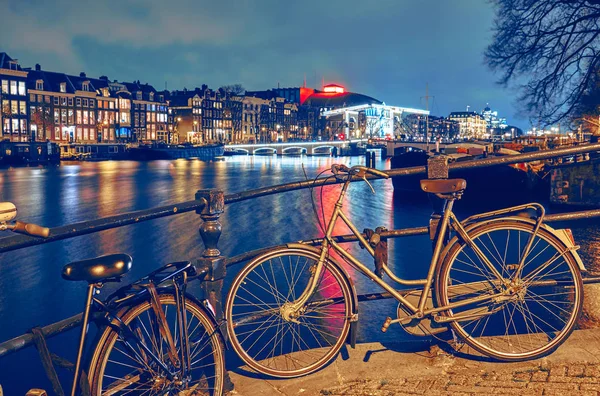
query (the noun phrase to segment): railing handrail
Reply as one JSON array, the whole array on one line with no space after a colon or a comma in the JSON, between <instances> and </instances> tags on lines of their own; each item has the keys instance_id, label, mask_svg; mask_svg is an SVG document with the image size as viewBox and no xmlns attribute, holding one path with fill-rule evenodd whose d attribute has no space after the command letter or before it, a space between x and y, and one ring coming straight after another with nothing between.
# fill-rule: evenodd
<instances>
[{"instance_id":1,"label":"railing handrail","mask_svg":"<svg viewBox=\"0 0 600 396\"><path fill-rule=\"evenodd\" d=\"M204 204L202 200L194 200L112 216L51 228L50 238L40 238L22 235L0 238L0 253L16 250L27 247L70 238L158 218L186 212L203 210ZM544 150L530 153L452 163L448 166L450 172L461 169L476 168L504 165L541 160L596 151L600 151L600 143L591 144L551 150ZM224 203L229 204L289 191L340 183L340 181L330 177L321 178L281 184L230 194L224 196ZM426 173L426 165L384 171L391 177L399 177ZM368 179L377 179L377 176L367 175Z\"/></svg>"}]
</instances>

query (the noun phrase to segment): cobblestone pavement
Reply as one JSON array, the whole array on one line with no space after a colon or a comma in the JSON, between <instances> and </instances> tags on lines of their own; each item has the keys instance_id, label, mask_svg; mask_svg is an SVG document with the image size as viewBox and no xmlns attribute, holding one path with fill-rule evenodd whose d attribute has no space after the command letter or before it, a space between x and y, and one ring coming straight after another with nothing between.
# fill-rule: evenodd
<instances>
[{"instance_id":1,"label":"cobblestone pavement","mask_svg":"<svg viewBox=\"0 0 600 396\"><path fill-rule=\"evenodd\" d=\"M537 363L523 366L517 369L510 369L503 371L481 371L465 370L449 371L441 375L416 378L392 379L384 379L364 381L359 380L348 382L343 385L324 389L320 391L322 395L371 395L375 396L402 395L446 395L459 396L488 394L489 395L556 395L565 396L578 395L593 396L600 395L600 363L579 363L559 364Z\"/></svg>"}]
</instances>

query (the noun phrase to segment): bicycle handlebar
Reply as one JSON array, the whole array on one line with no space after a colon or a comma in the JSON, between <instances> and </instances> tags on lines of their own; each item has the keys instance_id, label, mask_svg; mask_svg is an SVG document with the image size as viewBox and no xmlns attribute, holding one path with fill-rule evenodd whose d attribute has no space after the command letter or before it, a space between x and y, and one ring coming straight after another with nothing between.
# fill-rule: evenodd
<instances>
[{"instance_id":1,"label":"bicycle handlebar","mask_svg":"<svg viewBox=\"0 0 600 396\"><path fill-rule=\"evenodd\" d=\"M373 175L385 178L389 178L388 174L379 170L359 165L354 166L350 168L343 164L333 164L331 168L332 174L336 175L339 173L345 173L353 175L357 174L362 171L362 172L369 173L373 174Z\"/></svg>"},{"instance_id":2,"label":"bicycle handlebar","mask_svg":"<svg viewBox=\"0 0 600 396\"><path fill-rule=\"evenodd\" d=\"M14 232L33 236L37 236L41 237L46 238L50 235L50 229L46 227L41 226L31 223L25 223L20 221L16 221L14 225L8 227Z\"/></svg>"}]
</instances>

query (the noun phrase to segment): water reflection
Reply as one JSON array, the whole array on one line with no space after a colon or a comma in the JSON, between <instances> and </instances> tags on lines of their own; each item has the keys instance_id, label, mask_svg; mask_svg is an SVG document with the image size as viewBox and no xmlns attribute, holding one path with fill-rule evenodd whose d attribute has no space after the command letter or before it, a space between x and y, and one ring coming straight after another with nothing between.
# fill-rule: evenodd
<instances>
[{"instance_id":1,"label":"water reflection","mask_svg":"<svg viewBox=\"0 0 600 396\"><path fill-rule=\"evenodd\" d=\"M285 158L244 156L227 158L224 162L204 162L196 160L133 162L66 163L59 167L5 169L0 171L0 200L16 202L21 220L55 226L192 199L198 189L218 188L230 193L305 179L304 169L310 179L336 161L351 165L365 162L361 158L297 157ZM4 254L0 262L0 341L20 334L34 326L54 322L80 311L85 285L65 282L60 278L60 268L67 262L119 251L127 252L134 257L134 267L128 279L135 279L172 260L194 260L201 254L202 246L198 230L201 220L195 213L189 213ZM322 236L313 209L310 191L299 190L228 205L221 219L223 230L219 246L224 255L230 256L258 248ZM391 229L426 225L431 211L428 199L421 197L412 201L395 196L391 181L373 181L376 193L372 194L368 186L360 182L351 184L343 209L360 230L385 226ZM397 275L409 279L425 277L431 253L431 243L427 237L408 237L389 240L389 266ZM396 304L390 300L360 305L359 341L395 339L403 336L397 328L383 335L378 330L386 316L394 314ZM16 359L0 361L0 380L7 394L25 394L17 379L29 372L28 363ZM575 231L576 242L583 246L581 253L588 267L594 268L594 261L600 252L600 232L594 226ZM322 199L317 190L315 197L318 212L324 209L326 218L330 217L340 186L327 186ZM359 293L378 290L371 281L344 265L354 280ZM347 248L368 265L373 259L356 244L347 244ZM335 234L348 234L347 228L339 223ZM457 205L461 218L474 208L461 208ZM232 267L226 281L230 282L239 268ZM377 168L389 168L388 162L378 161ZM59 346L58 341L50 340L51 348ZM116 285L109 285L103 290L108 292Z\"/></svg>"}]
</instances>

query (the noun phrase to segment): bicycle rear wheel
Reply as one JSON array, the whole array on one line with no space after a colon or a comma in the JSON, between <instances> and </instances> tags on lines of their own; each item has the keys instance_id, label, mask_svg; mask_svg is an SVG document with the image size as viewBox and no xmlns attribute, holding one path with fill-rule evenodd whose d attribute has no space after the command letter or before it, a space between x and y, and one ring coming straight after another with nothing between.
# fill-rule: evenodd
<instances>
[{"instance_id":1,"label":"bicycle rear wheel","mask_svg":"<svg viewBox=\"0 0 600 396\"><path fill-rule=\"evenodd\" d=\"M167 379L165 371L140 347L123 335L123 331L118 331L108 326L101 335L90 362L89 377L92 395L160 395L169 394L192 395L221 395L223 391L225 365L222 341L210 316L191 296L186 301L186 315L191 368L188 378ZM130 329L140 342L146 345L155 356L173 372L178 372L168 356L168 346L166 340L161 336L155 313L151 306L150 301L146 300L130 308L120 316L123 323ZM180 344L178 338L178 322L175 296L171 294L159 294L159 302L174 340L178 356L180 352Z\"/></svg>"},{"instance_id":2,"label":"bicycle rear wheel","mask_svg":"<svg viewBox=\"0 0 600 396\"><path fill-rule=\"evenodd\" d=\"M516 276L516 268L525 253L527 242L533 234L533 225L524 222L512 221L499 221L475 228L469 234L473 241L504 279L512 280L511 284L505 285L493 275L491 271L468 243L459 241L450 248L439 273L436 296L439 307L463 301L469 298L496 295L492 299L448 310L446 314L462 318L451 323L452 327L466 343L481 353L499 360L516 361L532 359L548 354L558 347L572 332L581 311L583 296L583 286L580 272L575 260L562 241L542 227L533 239L530 250L525 258L521 276Z\"/></svg>"},{"instance_id":3,"label":"bicycle rear wheel","mask_svg":"<svg viewBox=\"0 0 600 396\"><path fill-rule=\"evenodd\" d=\"M280 249L268 253L249 263L237 276L230 289L225 308L229 336L232 346L246 364L261 373L277 377L289 378L311 373L323 367L337 354L347 337L352 311L352 293L345 275L334 263L326 261L314 293L294 319L285 319L284 304L294 302L306 288L319 258L317 254L309 250L293 249Z\"/></svg>"}]
</instances>

